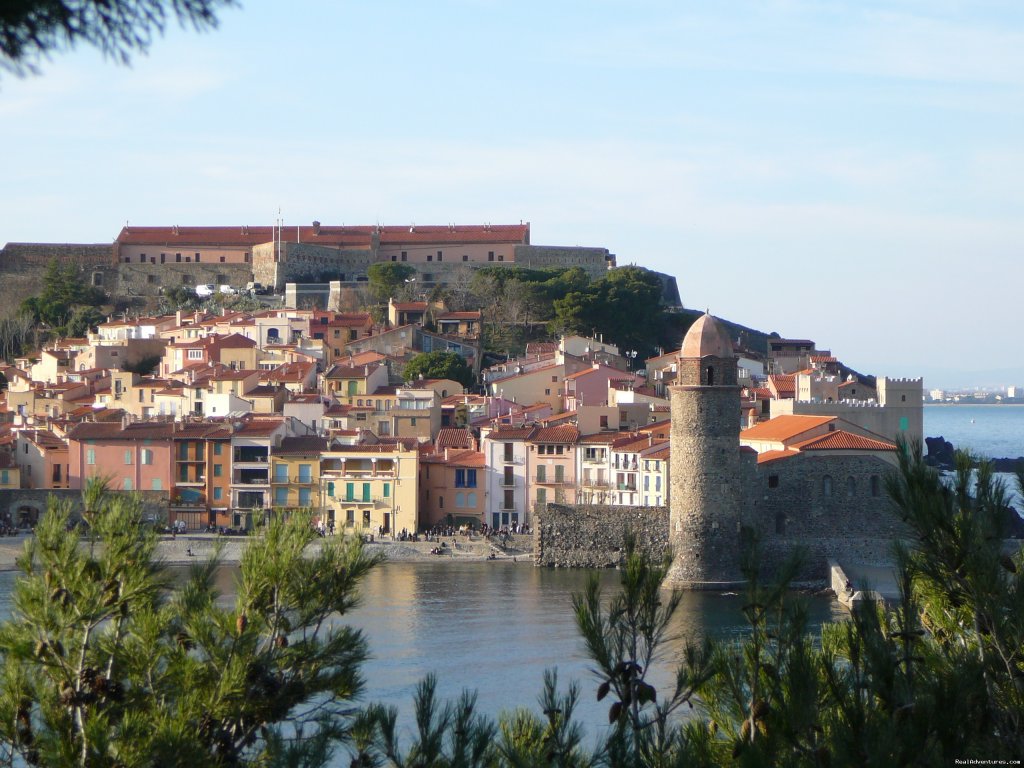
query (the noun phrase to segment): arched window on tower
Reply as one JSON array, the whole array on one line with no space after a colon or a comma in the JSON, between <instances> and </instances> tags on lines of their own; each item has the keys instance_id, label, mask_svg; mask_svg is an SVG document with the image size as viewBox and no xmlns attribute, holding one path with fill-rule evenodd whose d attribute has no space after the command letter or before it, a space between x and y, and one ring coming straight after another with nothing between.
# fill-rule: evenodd
<instances>
[{"instance_id":1,"label":"arched window on tower","mask_svg":"<svg viewBox=\"0 0 1024 768\"><path fill-rule=\"evenodd\" d=\"M872 475L870 479L870 486L871 496L876 498L880 496L880 478L876 475Z\"/></svg>"},{"instance_id":2,"label":"arched window on tower","mask_svg":"<svg viewBox=\"0 0 1024 768\"><path fill-rule=\"evenodd\" d=\"M825 497L831 497L833 493L833 481L830 475L825 475L822 480L822 495Z\"/></svg>"},{"instance_id":3,"label":"arched window on tower","mask_svg":"<svg viewBox=\"0 0 1024 768\"><path fill-rule=\"evenodd\" d=\"M847 480L847 496L850 498L854 498L856 491L856 481L853 476L849 476Z\"/></svg>"},{"instance_id":4,"label":"arched window on tower","mask_svg":"<svg viewBox=\"0 0 1024 768\"><path fill-rule=\"evenodd\" d=\"M707 366L706 371L706 384L710 386L714 385L714 366Z\"/></svg>"}]
</instances>

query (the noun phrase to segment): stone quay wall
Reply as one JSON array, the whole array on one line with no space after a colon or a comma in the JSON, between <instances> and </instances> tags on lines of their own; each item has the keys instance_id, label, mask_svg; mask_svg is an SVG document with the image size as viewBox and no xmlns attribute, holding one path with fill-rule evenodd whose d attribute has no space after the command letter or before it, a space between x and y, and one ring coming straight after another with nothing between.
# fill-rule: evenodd
<instances>
[{"instance_id":1,"label":"stone quay wall","mask_svg":"<svg viewBox=\"0 0 1024 768\"><path fill-rule=\"evenodd\" d=\"M71 501L75 513L79 513L83 510L81 490L63 489L1 489L0 494L0 518L9 523L18 524L25 520L36 519L46 511L49 497ZM131 493L142 500L144 517L148 517L157 522L166 522L168 518L169 493L165 491L132 491ZM114 490L110 493L120 493Z\"/></svg>"},{"instance_id":2,"label":"stone quay wall","mask_svg":"<svg viewBox=\"0 0 1024 768\"><path fill-rule=\"evenodd\" d=\"M661 558L669 547L669 513L667 507L636 507L593 505L568 505L550 503L536 507L534 520L533 543L535 565L551 567L600 568L617 567L623 560L626 534L630 533L635 536L638 550L655 559Z\"/></svg>"}]
</instances>

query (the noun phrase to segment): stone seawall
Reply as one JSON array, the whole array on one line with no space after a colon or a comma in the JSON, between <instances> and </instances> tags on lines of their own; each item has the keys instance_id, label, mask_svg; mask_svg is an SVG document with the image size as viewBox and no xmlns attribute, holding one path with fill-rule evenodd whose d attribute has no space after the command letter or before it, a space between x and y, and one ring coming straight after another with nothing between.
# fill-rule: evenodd
<instances>
[{"instance_id":1,"label":"stone seawall","mask_svg":"<svg viewBox=\"0 0 1024 768\"><path fill-rule=\"evenodd\" d=\"M550 567L602 568L618 566L623 558L625 539L628 532L635 536L639 550L654 558L662 558L669 545L669 513L667 507L626 507L595 505L572 505L548 504L539 507L535 515L534 534L534 561L536 565Z\"/></svg>"},{"instance_id":2,"label":"stone seawall","mask_svg":"<svg viewBox=\"0 0 1024 768\"><path fill-rule=\"evenodd\" d=\"M43 489L2 489L0 493L0 519L13 524L33 524L46 510L50 496L71 502L74 511L80 513L82 509L82 494L81 490L57 489L53 490ZM156 521L166 521L168 516L168 504L169 496L166 491L131 491L143 501L144 515Z\"/></svg>"}]
</instances>

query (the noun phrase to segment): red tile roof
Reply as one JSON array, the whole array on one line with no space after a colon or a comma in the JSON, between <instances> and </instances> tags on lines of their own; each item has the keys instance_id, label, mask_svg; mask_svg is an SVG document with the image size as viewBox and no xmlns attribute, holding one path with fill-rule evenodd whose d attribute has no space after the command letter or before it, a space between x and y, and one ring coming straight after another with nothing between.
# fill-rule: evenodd
<instances>
[{"instance_id":1,"label":"red tile roof","mask_svg":"<svg viewBox=\"0 0 1024 768\"><path fill-rule=\"evenodd\" d=\"M312 226L286 226L281 230L285 239L290 241L294 233L301 242L328 246L370 249L374 234L378 235L381 246L447 243L454 244L487 243L505 243L524 244L529 241L529 224L511 225L402 226L321 226L317 229ZM274 237L273 226L225 226L213 227L167 226L150 227L130 226L122 229L115 242L121 245L141 245L160 244L168 246L251 246L272 241Z\"/></svg>"},{"instance_id":2,"label":"red tile roof","mask_svg":"<svg viewBox=\"0 0 1024 768\"><path fill-rule=\"evenodd\" d=\"M795 375L772 374L768 376L770 390L774 389L779 399L787 399L795 397L796 387Z\"/></svg>"},{"instance_id":3,"label":"red tile roof","mask_svg":"<svg viewBox=\"0 0 1024 768\"><path fill-rule=\"evenodd\" d=\"M835 416L783 415L760 423L741 432L740 436L741 440L761 440L782 441L794 438L810 430L836 420Z\"/></svg>"},{"instance_id":4,"label":"red tile roof","mask_svg":"<svg viewBox=\"0 0 1024 768\"><path fill-rule=\"evenodd\" d=\"M533 435L527 441L531 443L574 443L578 441L580 433L576 426L567 424L538 428Z\"/></svg>"},{"instance_id":5,"label":"red tile roof","mask_svg":"<svg viewBox=\"0 0 1024 768\"><path fill-rule=\"evenodd\" d=\"M760 452L757 457L757 463L760 464L793 457L799 455L798 451L782 450Z\"/></svg>"},{"instance_id":6,"label":"red tile roof","mask_svg":"<svg viewBox=\"0 0 1024 768\"><path fill-rule=\"evenodd\" d=\"M811 450L855 450L878 451L897 451L897 445L888 441L870 438L848 432L844 430L838 430L833 432L795 444L793 448L804 451Z\"/></svg>"},{"instance_id":7,"label":"red tile roof","mask_svg":"<svg viewBox=\"0 0 1024 768\"><path fill-rule=\"evenodd\" d=\"M463 428L443 428L439 430L435 444L437 450L442 451L446 448L457 448L468 449L472 448L474 443L473 438L469 431Z\"/></svg>"}]
</instances>

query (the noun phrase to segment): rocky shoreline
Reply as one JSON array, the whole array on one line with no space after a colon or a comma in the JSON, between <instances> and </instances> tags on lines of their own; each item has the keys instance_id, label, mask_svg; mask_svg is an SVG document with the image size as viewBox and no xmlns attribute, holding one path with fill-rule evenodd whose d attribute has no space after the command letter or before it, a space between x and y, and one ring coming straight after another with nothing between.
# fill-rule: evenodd
<instances>
[{"instance_id":1,"label":"rocky shoreline","mask_svg":"<svg viewBox=\"0 0 1024 768\"><path fill-rule=\"evenodd\" d=\"M925 460L929 465L941 470L954 470L955 446L942 436L925 438L926 455ZM995 458L991 459L995 472L1012 473L1024 465L1024 456L1015 458Z\"/></svg>"}]
</instances>

